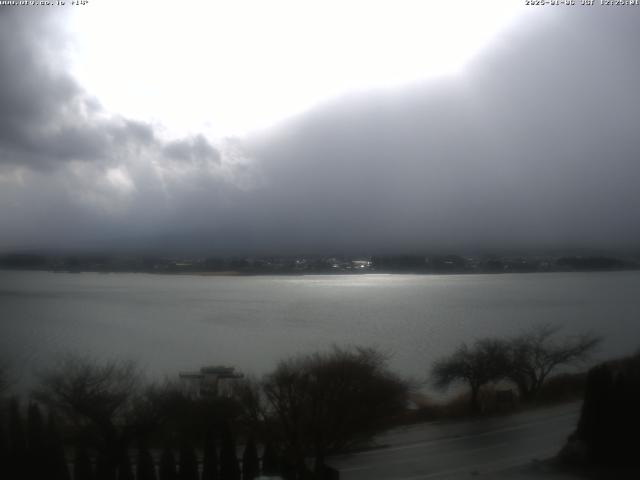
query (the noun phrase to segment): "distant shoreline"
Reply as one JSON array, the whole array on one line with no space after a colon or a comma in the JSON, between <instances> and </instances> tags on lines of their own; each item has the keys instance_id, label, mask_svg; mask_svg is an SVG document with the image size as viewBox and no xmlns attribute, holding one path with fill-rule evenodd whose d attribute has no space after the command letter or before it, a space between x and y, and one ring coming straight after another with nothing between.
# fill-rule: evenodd
<instances>
[{"instance_id":1,"label":"distant shoreline","mask_svg":"<svg viewBox=\"0 0 640 480\"><path fill-rule=\"evenodd\" d=\"M381 271L371 270L359 272L347 272L343 271L329 272L302 272L290 271L282 272L275 271L251 272L234 270L224 271L162 271L140 270L72 270L60 269L12 268L0 267L0 271L13 272L44 272L62 274L98 273L105 274L141 274L175 276L222 277L248 277L271 276L281 277L286 276L352 276L375 275L409 275L432 276L475 275L535 274L564 273L598 273L633 272L640 271L640 267L635 267L611 269L556 270L534 271L467 271L445 272L405 271Z\"/></svg>"},{"instance_id":2,"label":"distant shoreline","mask_svg":"<svg viewBox=\"0 0 640 480\"><path fill-rule=\"evenodd\" d=\"M16 253L0 256L0 268L18 270L31 270L74 273L79 272L172 274L186 274L202 276L313 275L352 275L376 273L385 274L431 275L576 272L623 271L640 269L640 256L575 255L487 255L463 256L454 254L444 255L427 255L319 256L242 257L179 257L106 255L52 255Z\"/></svg>"}]
</instances>

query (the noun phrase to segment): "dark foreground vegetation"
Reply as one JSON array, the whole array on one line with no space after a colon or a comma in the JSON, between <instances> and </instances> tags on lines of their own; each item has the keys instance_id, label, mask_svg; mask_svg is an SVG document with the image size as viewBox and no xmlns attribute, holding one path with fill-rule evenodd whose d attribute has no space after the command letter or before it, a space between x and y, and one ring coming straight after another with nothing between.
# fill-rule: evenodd
<instances>
[{"instance_id":1,"label":"dark foreground vegetation","mask_svg":"<svg viewBox=\"0 0 640 480\"><path fill-rule=\"evenodd\" d=\"M27 405L20 405L15 398L5 410L0 461L9 466L9 479L67 479L73 470L76 479L207 479L236 480L275 475L288 479L314 478L335 478L336 473L323 463L328 455L363 445L380 429L389 426L407 407L410 385L388 370L386 357L371 349L344 350L336 348L329 352L306 355L285 360L261 381L247 379L237 381L228 393L212 395L202 394L176 382L148 383L133 363L127 362L101 362L70 356L40 375L40 384L32 394ZM48 422L43 421L43 409L48 412Z\"/></svg>"},{"instance_id":2,"label":"dark foreground vegetation","mask_svg":"<svg viewBox=\"0 0 640 480\"><path fill-rule=\"evenodd\" d=\"M457 398L445 405L421 404L410 382L399 377L388 368L388 357L371 348L337 349L285 359L263 379L235 378L226 389L196 384L185 385L179 381L149 382L133 362L96 360L68 355L40 374L38 385L22 405L17 399L4 400L0 425L0 461L10 480L63 479L127 480L132 479L239 480L275 475L287 479L337 479L339 474L324 464L328 456L368 446L377 432L402 423L429 419L442 415L479 415L572 396L584 386L584 376L573 374L550 375L556 368L584 360L600 340L592 335L560 338L555 328L541 326L510 339L482 339L469 346L463 343L452 355L437 362L432 370L434 384L444 387L458 381L470 387L463 404ZM7 393L6 372L0 372L0 387Z\"/></svg>"},{"instance_id":3,"label":"dark foreground vegetation","mask_svg":"<svg viewBox=\"0 0 640 480\"><path fill-rule=\"evenodd\" d=\"M584 469L605 468L609 478L640 478L640 460L638 456L640 445L638 434L640 428L640 353L633 356L601 364L590 369L587 376L585 394L580 419L576 430L570 438L560 457L565 463ZM617 476L611 472L610 468L623 470L634 469L636 477Z\"/></svg>"}]
</instances>

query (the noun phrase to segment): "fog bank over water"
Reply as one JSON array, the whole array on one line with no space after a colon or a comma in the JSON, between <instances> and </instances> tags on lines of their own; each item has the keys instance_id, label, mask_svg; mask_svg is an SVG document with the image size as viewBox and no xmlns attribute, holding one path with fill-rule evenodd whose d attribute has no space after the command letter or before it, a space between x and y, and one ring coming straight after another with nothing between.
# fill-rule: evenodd
<instances>
[{"instance_id":1,"label":"fog bank over water","mask_svg":"<svg viewBox=\"0 0 640 480\"><path fill-rule=\"evenodd\" d=\"M640 240L640 188L640 138L637 134L640 117L640 64L635 47L640 43L640 8L584 8L550 9L542 15L520 18L458 74L416 82L403 87L345 94L259 133L213 141L199 132L171 137L154 121L127 118L105 110L73 77L64 58L65 45L71 42L60 18L22 9L0 10L0 249L49 248L149 249L217 253L261 253L361 251L415 251L432 249L564 247L605 248L635 248ZM59 48L43 48L42 38L31 34L36 27Z\"/></svg>"}]
</instances>

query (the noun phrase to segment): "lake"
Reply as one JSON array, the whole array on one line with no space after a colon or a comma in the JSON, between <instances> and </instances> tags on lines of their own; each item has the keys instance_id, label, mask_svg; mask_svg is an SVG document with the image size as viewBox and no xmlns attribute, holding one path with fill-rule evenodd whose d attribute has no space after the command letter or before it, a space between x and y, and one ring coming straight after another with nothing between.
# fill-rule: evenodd
<instances>
[{"instance_id":1,"label":"lake","mask_svg":"<svg viewBox=\"0 0 640 480\"><path fill-rule=\"evenodd\" d=\"M334 344L376 346L392 354L391 366L398 372L422 380L435 359L451 352L460 342L491 335L513 335L537 323L561 324L566 335L592 331L605 337L596 358L605 358L635 352L640 346L640 272L503 274L497 275L376 275L294 276L240 276L234 277L177 275L25 272L0 271L0 356L9 362L22 387L28 384L34 372L52 363L57 355L67 352L87 353L100 358L135 358L152 376L175 376L178 371L219 364L234 366L248 374L260 375L271 370L278 360L297 353L326 348Z\"/></svg>"}]
</instances>

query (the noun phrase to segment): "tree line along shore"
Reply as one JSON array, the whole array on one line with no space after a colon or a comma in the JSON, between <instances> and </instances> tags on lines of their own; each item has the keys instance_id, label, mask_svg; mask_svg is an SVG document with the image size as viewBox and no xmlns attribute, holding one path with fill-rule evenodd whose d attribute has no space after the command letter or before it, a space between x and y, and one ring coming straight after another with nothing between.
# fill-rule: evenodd
<instances>
[{"instance_id":1,"label":"tree line along shore","mask_svg":"<svg viewBox=\"0 0 640 480\"><path fill-rule=\"evenodd\" d=\"M0 256L0 268L20 270L45 270L59 272L119 272L180 273L212 275L335 274L380 273L448 274L465 273L514 273L637 270L640 266L640 258L632 255L619 256L597 255L428 255L320 256L316 255L300 256L242 256L214 257L86 254L66 255L48 255L28 253L9 253Z\"/></svg>"}]
</instances>

